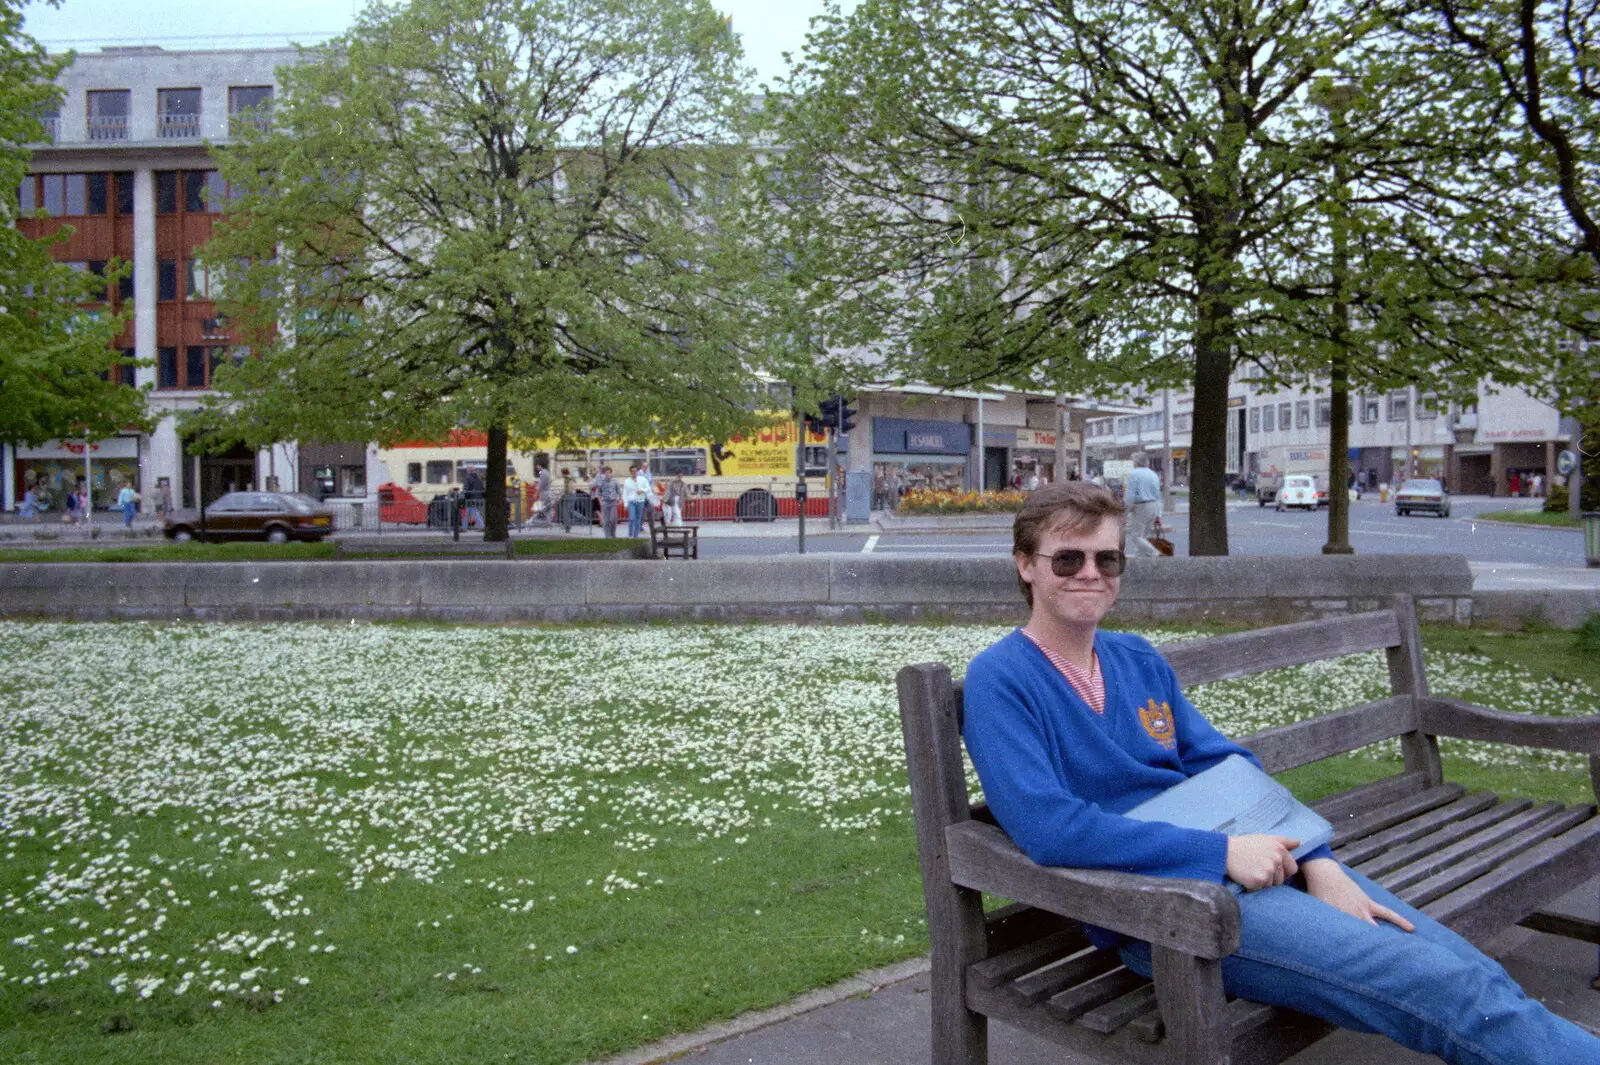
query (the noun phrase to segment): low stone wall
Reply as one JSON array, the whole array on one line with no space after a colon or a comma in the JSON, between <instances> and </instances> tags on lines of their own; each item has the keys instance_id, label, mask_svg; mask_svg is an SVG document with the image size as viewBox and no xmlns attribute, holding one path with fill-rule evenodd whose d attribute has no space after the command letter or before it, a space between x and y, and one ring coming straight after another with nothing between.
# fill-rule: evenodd
<instances>
[{"instance_id":1,"label":"low stone wall","mask_svg":"<svg viewBox=\"0 0 1600 1065\"><path fill-rule=\"evenodd\" d=\"M595 560L370 560L283 562L10 564L0 566L0 616L88 619L281 620L304 619L423 619L477 622L677 619L830 621L931 619L1015 621L1026 615L1009 559L913 558L851 554L674 562ZM1472 593L1472 574L1463 556L1375 555L1132 559L1113 618L1127 620L1277 622L1377 609L1389 594L1411 594L1425 620L1523 625L1531 620L1571 629L1600 606L1594 593Z\"/></svg>"}]
</instances>

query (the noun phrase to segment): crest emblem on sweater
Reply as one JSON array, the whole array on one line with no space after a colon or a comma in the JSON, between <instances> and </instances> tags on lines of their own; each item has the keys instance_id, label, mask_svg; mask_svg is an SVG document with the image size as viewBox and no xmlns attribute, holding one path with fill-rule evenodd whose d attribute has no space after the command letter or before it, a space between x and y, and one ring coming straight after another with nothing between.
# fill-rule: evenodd
<instances>
[{"instance_id":1,"label":"crest emblem on sweater","mask_svg":"<svg viewBox=\"0 0 1600 1065\"><path fill-rule=\"evenodd\" d=\"M1165 702L1157 703L1154 699L1150 699L1145 706L1139 708L1138 712L1140 721L1147 733L1157 742L1168 750L1176 748L1175 725L1169 704Z\"/></svg>"}]
</instances>

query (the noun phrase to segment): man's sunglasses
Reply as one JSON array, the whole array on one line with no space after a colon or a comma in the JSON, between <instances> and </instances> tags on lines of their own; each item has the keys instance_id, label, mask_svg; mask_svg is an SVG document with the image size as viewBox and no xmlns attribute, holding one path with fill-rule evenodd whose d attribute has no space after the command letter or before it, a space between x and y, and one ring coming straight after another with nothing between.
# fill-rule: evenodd
<instances>
[{"instance_id":1,"label":"man's sunglasses","mask_svg":"<svg viewBox=\"0 0 1600 1065\"><path fill-rule=\"evenodd\" d=\"M1070 577L1079 573L1089 559L1088 553L1079 549L1064 549L1048 555L1036 552L1036 557L1050 558L1052 573L1058 577ZM1123 550L1103 550L1093 553L1093 560L1096 568L1101 576L1111 578L1122 576L1125 570L1127 558Z\"/></svg>"}]
</instances>

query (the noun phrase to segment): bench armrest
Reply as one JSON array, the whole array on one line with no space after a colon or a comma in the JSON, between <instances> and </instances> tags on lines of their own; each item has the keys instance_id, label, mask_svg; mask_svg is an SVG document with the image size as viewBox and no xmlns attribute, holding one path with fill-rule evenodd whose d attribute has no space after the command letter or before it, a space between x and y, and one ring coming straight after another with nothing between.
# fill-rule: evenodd
<instances>
[{"instance_id":1,"label":"bench armrest","mask_svg":"<svg viewBox=\"0 0 1600 1065\"><path fill-rule=\"evenodd\" d=\"M1427 696L1416 699L1420 730L1428 734L1590 754L1600 754L1600 715L1572 718L1562 718L1498 711L1459 700Z\"/></svg>"},{"instance_id":2,"label":"bench armrest","mask_svg":"<svg viewBox=\"0 0 1600 1065\"><path fill-rule=\"evenodd\" d=\"M1029 859L1000 828L973 820L950 825L945 832L951 880L959 886L989 893L1098 926L1200 958L1219 959L1233 953L1239 946L1240 918L1237 900L1224 885L1202 880L1165 878L1101 870L1042 866Z\"/></svg>"}]
</instances>

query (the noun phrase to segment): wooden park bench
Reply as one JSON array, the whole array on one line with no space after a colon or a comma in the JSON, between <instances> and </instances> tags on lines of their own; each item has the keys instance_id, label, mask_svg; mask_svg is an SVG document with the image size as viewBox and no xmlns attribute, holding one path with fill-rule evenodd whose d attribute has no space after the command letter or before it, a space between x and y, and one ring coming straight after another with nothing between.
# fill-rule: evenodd
<instances>
[{"instance_id":1,"label":"wooden park bench","mask_svg":"<svg viewBox=\"0 0 1600 1065\"><path fill-rule=\"evenodd\" d=\"M677 556L684 559L698 559L698 525L669 525L655 520L652 508L646 507L652 558L670 559L676 551Z\"/></svg>"},{"instance_id":2,"label":"wooden park bench","mask_svg":"<svg viewBox=\"0 0 1600 1065\"><path fill-rule=\"evenodd\" d=\"M980 1065L987 1061L987 1020L991 1017L1042 1036L1096 1061L1217 1065L1282 1061L1333 1030L1320 1019L1224 995L1218 962L1239 947L1240 914L1236 898L1220 883L1035 865L969 796L961 758L962 691L945 665L923 664L901 670L898 683L931 945L933 1065ZM1403 771L1312 804L1335 825L1334 855L1477 944L1514 925L1600 943L1600 925L1541 909L1600 874L1600 821L1594 806L1505 800L1443 781L1436 737L1448 736L1587 753L1592 785L1600 785L1600 717L1559 719L1503 712L1429 695L1414 607L1409 597L1395 597L1387 610L1195 640L1161 649L1185 687L1377 649L1386 651L1391 696L1258 734L1243 740L1274 774L1398 736L1404 756ZM1082 928L1084 921L1152 943L1154 984L1122 966L1116 951L1092 948ZM985 912L983 892L1012 903Z\"/></svg>"}]
</instances>

